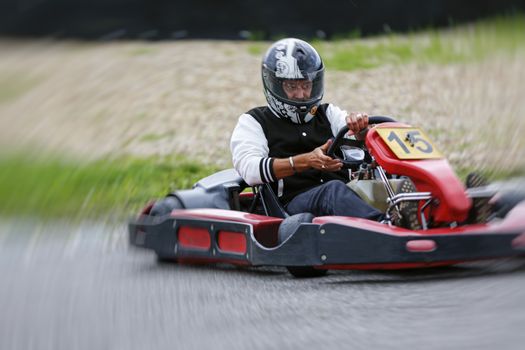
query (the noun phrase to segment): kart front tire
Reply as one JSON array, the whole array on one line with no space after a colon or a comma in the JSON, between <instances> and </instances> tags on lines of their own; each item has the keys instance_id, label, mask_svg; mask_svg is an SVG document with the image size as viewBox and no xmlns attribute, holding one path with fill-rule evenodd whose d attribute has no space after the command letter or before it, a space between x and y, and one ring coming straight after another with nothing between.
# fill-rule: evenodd
<instances>
[{"instance_id":1,"label":"kart front tire","mask_svg":"<svg viewBox=\"0 0 525 350\"><path fill-rule=\"evenodd\" d=\"M492 206L490 203L490 197L480 198L472 198L472 206L468 214L467 223L475 224L478 223L486 223L489 219L492 213ZM488 182L483 176L478 173L474 172L467 175L466 182L466 188L473 188L487 186Z\"/></svg>"},{"instance_id":2,"label":"kart front tire","mask_svg":"<svg viewBox=\"0 0 525 350\"><path fill-rule=\"evenodd\" d=\"M174 257L170 257L157 252L156 253L156 260L158 264L172 264L177 263L177 259Z\"/></svg>"}]
</instances>

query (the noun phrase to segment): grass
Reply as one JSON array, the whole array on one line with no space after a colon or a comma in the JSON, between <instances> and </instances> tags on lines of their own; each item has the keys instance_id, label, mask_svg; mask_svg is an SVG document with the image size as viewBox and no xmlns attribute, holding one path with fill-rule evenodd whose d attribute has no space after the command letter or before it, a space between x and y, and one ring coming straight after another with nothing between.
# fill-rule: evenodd
<instances>
[{"instance_id":1,"label":"grass","mask_svg":"<svg viewBox=\"0 0 525 350\"><path fill-rule=\"evenodd\" d=\"M328 70L334 70L349 71L374 68L384 65L405 64L410 62L445 64L477 61L491 55L503 52L514 52L525 48L525 15L518 15L498 17L461 26L442 29L433 29L405 34L387 34L382 36L363 39L356 38L360 33L355 31L344 35L339 35L330 41L312 40L312 44L320 53ZM261 55L268 47L269 43L251 43L248 47L248 52L255 55Z\"/></svg>"},{"instance_id":2,"label":"grass","mask_svg":"<svg viewBox=\"0 0 525 350\"><path fill-rule=\"evenodd\" d=\"M197 164L180 157L149 159L129 158L105 159L83 164L57 157L37 158L22 154L0 157L0 199L0 212L4 215L14 215L19 216L30 215L45 218L55 218L59 217L78 218L95 217L110 213L124 215L128 215L137 211L151 199L163 196L170 190L176 189L189 188L198 180L216 171L213 167Z\"/></svg>"},{"instance_id":3,"label":"grass","mask_svg":"<svg viewBox=\"0 0 525 350\"><path fill-rule=\"evenodd\" d=\"M200 179L220 170L213 167L191 162L181 157L140 159L127 157L115 159L104 159L83 164L57 157L43 157L37 158L24 154L0 157L0 199L0 211L3 216L30 216L46 219L64 218L75 219L95 218L111 214L124 217L137 213L148 201L164 196L171 190L189 188ZM484 170L483 174L493 181L524 175L525 171ZM472 169L462 168L457 170L458 176L463 180Z\"/></svg>"}]
</instances>

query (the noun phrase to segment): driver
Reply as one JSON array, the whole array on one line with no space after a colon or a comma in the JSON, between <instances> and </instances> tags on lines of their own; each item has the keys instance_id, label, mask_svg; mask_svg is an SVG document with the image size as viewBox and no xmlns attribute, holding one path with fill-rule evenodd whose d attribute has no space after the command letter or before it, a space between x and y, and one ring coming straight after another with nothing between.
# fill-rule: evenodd
<instances>
[{"instance_id":1,"label":"driver","mask_svg":"<svg viewBox=\"0 0 525 350\"><path fill-rule=\"evenodd\" d=\"M361 112L347 112L332 104L321 103L324 90L324 66L320 56L313 47L303 40L288 38L277 41L267 50L262 63L262 77L267 106L254 108L241 115L233 132L230 145L234 167L248 185L269 184L289 214L310 213L316 216L332 215L357 217L380 221L384 218L384 214L368 204L346 185L349 180L349 171L342 169L342 162L326 155L332 139L345 124L358 140L363 140L368 129L368 114Z\"/></svg>"}]
</instances>

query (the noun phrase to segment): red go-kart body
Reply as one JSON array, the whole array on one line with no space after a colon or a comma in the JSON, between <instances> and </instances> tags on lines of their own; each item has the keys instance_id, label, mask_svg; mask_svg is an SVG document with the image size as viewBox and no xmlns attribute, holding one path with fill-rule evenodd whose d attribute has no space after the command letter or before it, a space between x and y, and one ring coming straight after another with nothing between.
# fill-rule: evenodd
<instances>
[{"instance_id":1,"label":"red go-kart body","mask_svg":"<svg viewBox=\"0 0 525 350\"><path fill-rule=\"evenodd\" d=\"M140 215L129 224L130 241L132 245L153 250L159 258L185 263L212 263L219 262L252 266L271 265L288 267L293 274L299 276L311 275L331 269L396 269L430 267L455 264L461 262L523 255L525 251L525 201L516 203L505 214L483 223L466 223L474 198L456 176L449 164L419 130L403 123L387 122L373 127L366 136L366 148L373 160L372 166L380 167L384 173L410 177L424 200L418 200L422 220L432 223L419 230L412 230L359 218L330 216L316 217L313 221L292 225L292 232L281 242L279 232L289 218L267 185L255 187L252 192L242 192L248 187L233 169L225 170L201 180L190 190L177 191L171 195L178 205L166 215L150 216L151 206L146 207ZM397 136L407 134L406 139Z\"/></svg>"}]
</instances>

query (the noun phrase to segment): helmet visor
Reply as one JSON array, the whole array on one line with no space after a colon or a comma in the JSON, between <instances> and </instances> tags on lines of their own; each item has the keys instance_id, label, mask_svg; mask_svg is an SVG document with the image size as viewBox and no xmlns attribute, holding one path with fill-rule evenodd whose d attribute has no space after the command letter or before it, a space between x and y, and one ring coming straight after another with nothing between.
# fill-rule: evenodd
<instances>
[{"instance_id":1,"label":"helmet visor","mask_svg":"<svg viewBox=\"0 0 525 350\"><path fill-rule=\"evenodd\" d=\"M303 105L309 105L315 103L321 99L323 95L324 73L324 68L311 72L301 71L301 76L296 79L286 79L277 77L275 73L270 69L263 67L263 81L266 89L279 98L283 102L298 106Z\"/></svg>"}]
</instances>

